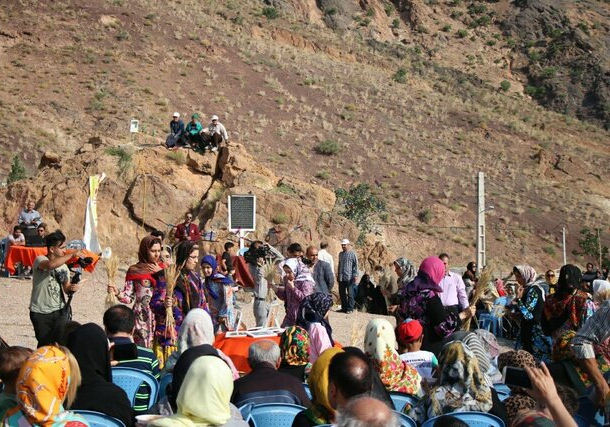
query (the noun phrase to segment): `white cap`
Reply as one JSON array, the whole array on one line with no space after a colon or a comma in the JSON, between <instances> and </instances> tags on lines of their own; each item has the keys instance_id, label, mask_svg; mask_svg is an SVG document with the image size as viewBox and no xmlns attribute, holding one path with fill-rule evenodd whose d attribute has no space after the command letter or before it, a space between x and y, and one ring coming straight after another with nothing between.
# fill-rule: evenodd
<instances>
[{"instance_id":1,"label":"white cap","mask_svg":"<svg viewBox=\"0 0 610 427\"><path fill-rule=\"evenodd\" d=\"M350 243L349 239L345 239L341 240L341 245L349 245Z\"/></svg>"},{"instance_id":2,"label":"white cap","mask_svg":"<svg viewBox=\"0 0 610 427\"><path fill-rule=\"evenodd\" d=\"M178 112L174 112L173 117L178 117L178 118L180 117L180 113Z\"/></svg>"},{"instance_id":3,"label":"white cap","mask_svg":"<svg viewBox=\"0 0 610 427\"><path fill-rule=\"evenodd\" d=\"M218 116L217 115L213 115L211 118L212 122L214 120L218 120Z\"/></svg>"}]
</instances>

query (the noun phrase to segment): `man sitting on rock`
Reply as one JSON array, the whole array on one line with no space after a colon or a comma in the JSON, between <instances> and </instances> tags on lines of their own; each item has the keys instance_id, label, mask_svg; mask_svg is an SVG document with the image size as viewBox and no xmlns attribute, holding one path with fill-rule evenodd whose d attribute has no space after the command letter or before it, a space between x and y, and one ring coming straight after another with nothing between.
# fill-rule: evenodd
<instances>
[{"instance_id":1,"label":"man sitting on rock","mask_svg":"<svg viewBox=\"0 0 610 427\"><path fill-rule=\"evenodd\" d=\"M207 147L214 152L218 150L218 147L223 141L228 142L229 139L228 134L223 124L218 121L218 116L214 114L211 118L211 123L203 130L202 135L204 141L204 145L203 149L204 153Z\"/></svg>"},{"instance_id":2,"label":"man sitting on rock","mask_svg":"<svg viewBox=\"0 0 610 427\"><path fill-rule=\"evenodd\" d=\"M187 141L191 147L196 148L203 146L203 141L201 133L203 129L201 124L199 120L199 115L195 113L192 115L191 120L186 126L185 132L185 136Z\"/></svg>"},{"instance_id":3,"label":"man sitting on rock","mask_svg":"<svg viewBox=\"0 0 610 427\"><path fill-rule=\"evenodd\" d=\"M173 115L173 118L170 122L170 133L166 140L166 147L171 150L178 149L180 145L185 145L185 127L184 123L180 118L179 112L175 112Z\"/></svg>"}]
</instances>

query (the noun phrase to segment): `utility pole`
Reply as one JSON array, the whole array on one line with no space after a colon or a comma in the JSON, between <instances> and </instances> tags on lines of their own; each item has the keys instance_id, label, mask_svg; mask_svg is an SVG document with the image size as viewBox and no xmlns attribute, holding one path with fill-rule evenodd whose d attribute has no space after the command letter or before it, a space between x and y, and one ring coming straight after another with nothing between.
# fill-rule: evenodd
<instances>
[{"instance_id":1,"label":"utility pole","mask_svg":"<svg viewBox=\"0 0 610 427\"><path fill-rule=\"evenodd\" d=\"M566 245L566 230L564 225L562 228L562 238L563 258L563 264L561 265L567 265Z\"/></svg>"},{"instance_id":2,"label":"utility pole","mask_svg":"<svg viewBox=\"0 0 610 427\"><path fill-rule=\"evenodd\" d=\"M602 264L602 250L600 232L600 228L597 228L597 233L598 249L599 259L598 268L601 272Z\"/></svg>"},{"instance_id":3,"label":"utility pole","mask_svg":"<svg viewBox=\"0 0 610 427\"><path fill-rule=\"evenodd\" d=\"M476 241L477 263L477 272L480 272L486 264L486 251L485 228L485 213L486 209L485 205L484 172L478 172L478 186L477 184L478 193L477 222Z\"/></svg>"}]
</instances>

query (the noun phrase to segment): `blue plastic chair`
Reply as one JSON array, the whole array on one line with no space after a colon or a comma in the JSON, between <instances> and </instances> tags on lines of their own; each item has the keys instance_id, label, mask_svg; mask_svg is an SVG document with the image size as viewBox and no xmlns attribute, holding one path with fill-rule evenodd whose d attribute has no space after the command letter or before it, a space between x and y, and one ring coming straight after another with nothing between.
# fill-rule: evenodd
<instances>
[{"instance_id":1,"label":"blue plastic chair","mask_svg":"<svg viewBox=\"0 0 610 427\"><path fill-rule=\"evenodd\" d=\"M409 404L412 406L416 406L419 401L417 397L406 393L398 392L389 392L390 396L395 408L397 412L402 412L407 404Z\"/></svg>"},{"instance_id":2,"label":"blue plastic chair","mask_svg":"<svg viewBox=\"0 0 610 427\"><path fill-rule=\"evenodd\" d=\"M505 423L499 418L491 414L480 412L453 412L447 414L459 419L464 422L470 427L505 427ZM421 425L421 427L433 427L435 422L440 416L428 420Z\"/></svg>"},{"instance_id":3,"label":"blue plastic chair","mask_svg":"<svg viewBox=\"0 0 610 427\"><path fill-rule=\"evenodd\" d=\"M578 427L589 427L592 425L591 424L586 418L579 415L574 415L574 420L576 423Z\"/></svg>"},{"instance_id":4,"label":"blue plastic chair","mask_svg":"<svg viewBox=\"0 0 610 427\"><path fill-rule=\"evenodd\" d=\"M125 424L121 421L115 418L109 416L105 414L93 411L85 410L74 410L72 412L81 416L86 419L90 427L125 427Z\"/></svg>"},{"instance_id":5,"label":"blue plastic chair","mask_svg":"<svg viewBox=\"0 0 610 427\"><path fill-rule=\"evenodd\" d=\"M159 381L159 386L158 401L162 400L163 398L167 396L167 387L171 384L173 379L173 373L169 373L162 376Z\"/></svg>"},{"instance_id":6,"label":"blue plastic chair","mask_svg":"<svg viewBox=\"0 0 610 427\"><path fill-rule=\"evenodd\" d=\"M415 420L403 413L398 411L393 411L399 418L401 427L417 427L417 424Z\"/></svg>"},{"instance_id":7,"label":"blue plastic chair","mask_svg":"<svg viewBox=\"0 0 610 427\"><path fill-rule=\"evenodd\" d=\"M304 388L307 395L310 400L312 400L312 394L310 389L307 383L303 383L303 388Z\"/></svg>"},{"instance_id":8,"label":"blue plastic chair","mask_svg":"<svg viewBox=\"0 0 610 427\"><path fill-rule=\"evenodd\" d=\"M307 409L301 406L290 404L262 404L252 406L248 416L247 421L254 425L254 427L283 427L292 425L293 421L297 414Z\"/></svg>"},{"instance_id":9,"label":"blue plastic chair","mask_svg":"<svg viewBox=\"0 0 610 427\"><path fill-rule=\"evenodd\" d=\"M113 367L112 369L113 383L122 388L126 393L131 403L132 407L135 405L136 395L142 383L146 383L150 389L150 395L148 405L149 410L157 401L159 390L159 385L155 377L148 373L137 369L126 367Z\"/></svg>"}]
</instances>

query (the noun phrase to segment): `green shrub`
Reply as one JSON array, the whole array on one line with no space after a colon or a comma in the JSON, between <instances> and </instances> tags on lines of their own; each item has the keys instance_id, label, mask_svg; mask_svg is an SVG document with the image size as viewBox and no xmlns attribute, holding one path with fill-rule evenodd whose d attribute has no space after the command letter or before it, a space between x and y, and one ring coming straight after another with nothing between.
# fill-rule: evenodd
<instances>
[{"instance_id":1,"label":"green shrub","mask_svg":"<svg viewBox=\"0 0 610 427\"><path fill-rule=\"evenodd\" d=\"M279 13L277 9L274 7L268 6L270 7L264 7L262 10L262 15L271 20L271 19L275 19L279 17Z\"/></svg>"},{"instance_id":2,"label":"green shrub","mask_svg":"<svg viewBox=\"0 0 610 427\"><path fill-rule=\"evenodd\" d=\"M7 185L12 183L26 178L26 172L25 168L18 155L14 155L12 161L10 170L7 179Z\"/></svg>"},{"instance_id":3,"label":"green shrub","mask_svg":"<svg viewBox=\"0 0 610 427\"><path fill-rule=\"evenodd\" d=\"M278 213L272 218L272 222L275 224L284 224L288 223L289 219L288 215L284 213Z\"/></svg>"},{"instance_id":4,"label":"green shrub","mask_svg":"<svg viewBox=\"0 0 610 427\"><path fill-rule=\"evenodd\" d=\"M458 38L465 38L468 34L468 33L465 29L461 29L459 30L458 30L456 34L457 34Z\"/></svg>"},{"instance_id":5,"label":"green shrub","mask_svg":"<svg viewBox=\"0 0 610 427\"><path fill-rule=\"evenodd\" d=\"M545 246L544 248L543 246L543 251L547 254L551 256L552 256L556 255L556 251L555 247L551 246Z\"/></svg>"},{"instance_id":6,"label":"green shrub","mask_svg":"<svg viewBox=\"0 0 610 427\"><path fill-rule=\"evenodd\" d=\"M182 165L186 164L186 155L181 151L171 151L166 154L167 158L172 160L177 163L177 164Z\"/></svg>"},{"instance_id":7,"label":"green shrub","mask_svg":"<svg viewBox=\"0 0 610 427\"><path fill-rule=\"evenodd\" d=\"M325 9L325 14L329 16L333 16L337 14L337 8L333 7L332 7Z\"/></svg>"},{"instance_id":8,"label":"green shrub","mask_svg":"<svg viewBox=\"0 0 610 427\"><path fill-rule=\"evenodd\" d=\"M391 27L395 29L399 28L401 22L399 18L394 18L392 22L392 23Z\"/></svg>"},{"instance_id":9,"label":"green shrub","mask_svg":"<svg viewBox=\"0 0 610 427\"><path fill-rule=\"evenodd\" d=\"M130 37L128 32L124 30L120 30L116 36L116 38L119 42L120 41L128 40L129 38Z\"/></svg>"},{"instance_id":10,"label":"green shrub","mask_svg":"<svg viewBox=\"0 0 610 427\"><path fill-rule=\"evenodd\" d=\"M543 78L551 78L555 76L557 71L555 67L546 67L542 70L541 74Z\"/></svg>"},{"instance_id":11,"label":"green shrub","mask_svg":"<svg viewBox=\"0 0 610 427\"><path fill-rule=\"evenodd\" d=\"M393 80L398 83L405 84L407 81L407 71L405 68L401 67L396 72L393 76Z\"/></svg>"},{"instance_id":12,"label":"green shrub","mask_svg":"<svg viewBox=\"0 0 610 427\"><path fill-rule=\"evenodd\" d=\"M505 92L506 92L510 89L511 85L511 83L507 80L503 80L500 84L500 89Z\"/></svg>"},{"instance_id":13,"label":"green shrub","mask_svg":"<svg viewBox=\"0 0 610 427\"><path fill-rule=\"evenodd\" d=\"M131 166L132 158L133 158L132 153L128 152L128 151L121 147L110 147L105 150L105 154L117 157L117 163L119 170L119 175L125 176L129 170Z\"/></svg>"},{"instance_id":14,"label":"green shrub","mask_svg":"<svg viewBox=\"0 0 610 427\"><path fill-rule=\"evenodd\" d=\"M417 216L419 220L427 224L430 223L434 216L432 210L428 208L425 209L419 212Z\"/></svg>"},{"instance_id":15,"label":"green shrub","mask_svg":"<svg viewBox=\"0 0 610 427\"><path fill-rule=\"evenodd\" d=\"M386 210L386 203L376 195L372 193L369 184L358 183L360 184L350 186L349 191L342 188L335 189L336 198L336 205L341 207L339 214L353 221L358 227L361 232L357 242L362 243L366 232L371 232L375 218L383 214Z\"/></svg>"},{"instance_id":16,"label":"green shrub","mask_svg":"<svg viewBox=\"0 0 610 427\"><path fill-rule=\"evenodd\" d=\"M495 40L488 40L486 43L487 46L495 46L497 43L497 41Z\"/></svg>"},{"instance_id":17,"label":"green shrub","mask_svg":"<svg viewBox=\"0 0 610 427\"><path fill-rule=\"evenodd\" d=\"M321 142L315 147L315 151L320 154L330 156L338 153L341 149L340 145L336 141L330 140L326 140Z\"/></svg>"},{"instance_id":18,"label":"green shrub","mask_svg":"<svg viewBox=\"0 0 610 427\"><path fill-rule=\"evenodd\" d=\"M384 10L387 16L391 16L393 13L395 9L393 5L390 3L386 3L384 7Z\"/></svg>"},{"instance_id":19,"label":"green shrub","mask_svg":"<svg viewBox=\"0 0 610 427\"><path fill-rule=\"evenodd\" d=\"M449 24L445 24L442 28L441 26L441 31L446 32L450 32L452 28L453 27Z\"/></svg>"},{"instance_id":20,"label":"green shrub","mask_svg":"<svg viewBox=\"0 0 610 427\"><path fill-rule=\"evenodd\" d=\"M315 176L316 178L324 180L328 180L330 177L330 173L326 170L320 170L322 171L318 171Z\"/></svg>"}]
</instances>

